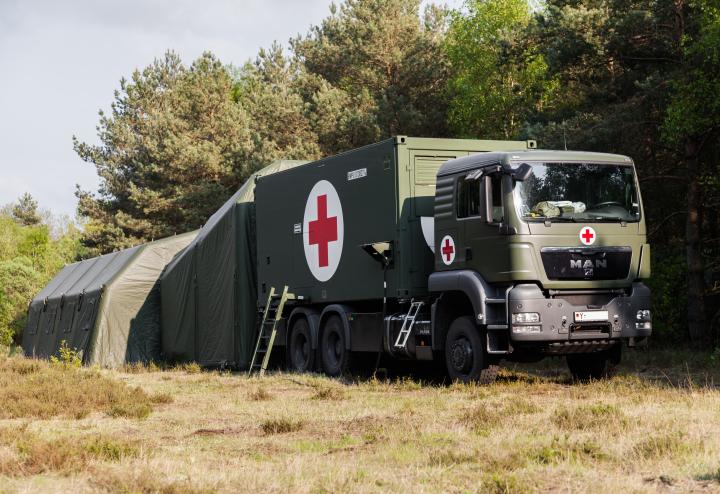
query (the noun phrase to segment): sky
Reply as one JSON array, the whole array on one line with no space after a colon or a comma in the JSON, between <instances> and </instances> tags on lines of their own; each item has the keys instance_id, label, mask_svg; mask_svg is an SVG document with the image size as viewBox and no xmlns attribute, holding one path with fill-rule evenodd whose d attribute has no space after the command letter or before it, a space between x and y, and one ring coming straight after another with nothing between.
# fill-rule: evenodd
<instances>
[{"instance_id":1,"label":"sky","mask_svg":"<svg viewBox=\"0 0 720 494\"><path fill-rule=\"evenodd\" d=\"M98 183L94 166L79 159L72 148L72 136L89 143L97 143L98 109L108 110L121 77L128 77L134 69L145 67L169 49L176 51L188 65L205 50L213 51L224 63L239 65L254 57L260 48L270 46L275 39L285 45L292 36L305 33L329 14L329 0L0 0L0 206L14 201L25 192L31 193L43 207L55 213L74 216L76 207L75 186L96 192Z\"/></svg>"}]
</instances>

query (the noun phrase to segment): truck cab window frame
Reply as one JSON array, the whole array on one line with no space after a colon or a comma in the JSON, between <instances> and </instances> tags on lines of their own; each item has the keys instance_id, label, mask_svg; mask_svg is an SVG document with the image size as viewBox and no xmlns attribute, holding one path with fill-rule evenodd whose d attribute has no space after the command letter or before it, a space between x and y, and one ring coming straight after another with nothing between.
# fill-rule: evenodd
<instances>
[{"instance_id":1,"label":"truck cab window frame","mask_svg":"<svg viewBox=\"0 0 720 494\"><path fill-rule=\"evenodd\" d=\"M488 218L488 223L492 225L500 225L504 220L504 209L502 187L502 174L496 173L486 177L485 188L485 194L489 199L488 205L492 213L492 217Z\"/></svg>"},{"instance_id":2,"label":"truck cab window frame","mask_svg":"<svg viewBox=\"0 0 720 494\"><path fill-rule=\"evenodd\" d=\"M468 179L464 176L459 176L456 181L455 207L456 217L458 220L469 219L475 219L483 217L482 208L483 201L482 186L482 181L475 179Z\"/></svg>"}]
</instances>

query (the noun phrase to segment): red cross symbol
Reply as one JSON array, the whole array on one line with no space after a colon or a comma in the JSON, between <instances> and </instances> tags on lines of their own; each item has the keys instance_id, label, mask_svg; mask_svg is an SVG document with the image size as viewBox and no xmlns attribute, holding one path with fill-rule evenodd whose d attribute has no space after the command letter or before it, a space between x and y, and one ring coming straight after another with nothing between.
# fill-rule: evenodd
<instances>
[{"instance_id":1,"label":"red cross symbol","mask_svg":"<svg viewBox=\"0 0 720 494\"><path fill-rule=\"evenodd\" d=\"M585 242L586 243L590 244L593 238L594 238L594 234L587 228L585 228L581 236L581 237Z\"/></svg>"},{"instance_id":2,"label":"red cross symbol","mask_svg":"<svg viewBox=\"0 0 720 494\"><path fill-rule=\"evenodd\" d=\"M328 217L327 208L327 194L317 196L317 212L318 216L317 220L310 221L308 225L309 235L309 245L318 245L318 257L319 267L327 267L329 263L328 244L338 240L337 231L337 217Z\"/></svg>"},{"instance_id":3,"label":"red cross symbol","mask_svg":"<svg viewBox=\"0 0 720 494\"><path fill-rule=\"evenodd\" d=\"M454 252L454 247L451 243L450 238L446 238L445 240L445 244L442 248L441 251L444 256L445 254L448 264L451 260Z\"/></svg>"}]
</instances>

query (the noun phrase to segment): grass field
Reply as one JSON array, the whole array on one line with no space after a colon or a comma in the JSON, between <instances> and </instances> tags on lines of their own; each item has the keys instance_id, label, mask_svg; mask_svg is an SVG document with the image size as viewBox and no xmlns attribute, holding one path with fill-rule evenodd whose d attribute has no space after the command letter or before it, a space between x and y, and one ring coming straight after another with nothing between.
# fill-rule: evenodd
<instances>
[{"instance_id":1,"label":"grass field","mask_svg":"<svg viewBox=\"0 0 720 494\"><path fill-rule=\"evenodd\" d=\"M123 372L94 370L7 357L0 358L0 492L402 492L720 492L720 364L705 354L649 352L628 355L617 376L604 382L571 383L561 360L551 360L533 367L506 365L496 385L485 386L427 384L407 377L346 383L318 376L281 374L249 379L239 373L201 372L195 366L172 370L129 368Z\"/></svg>"}]
</instances>

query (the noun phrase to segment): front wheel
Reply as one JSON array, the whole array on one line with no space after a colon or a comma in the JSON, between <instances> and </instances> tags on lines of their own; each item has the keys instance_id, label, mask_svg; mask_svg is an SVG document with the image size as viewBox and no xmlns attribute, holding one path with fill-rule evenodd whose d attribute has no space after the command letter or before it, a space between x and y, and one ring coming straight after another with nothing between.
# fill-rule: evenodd
<instances>
[{"instance_id":1,"label":"front wheel","mask_svg":"<svg viewBox=\"0 0 720 494\"><path fill-rule=\"evenodd\" d=\"M446 337L445 354L446 364L449 376L452 381L469 382L477 382L481 384L488 384L494 382L497 376L498 366L492 363L487 353L481 337L481 330L475 324L471 317L464 316L454 320L451 324Z\"/></svg>"}]
</instances>

